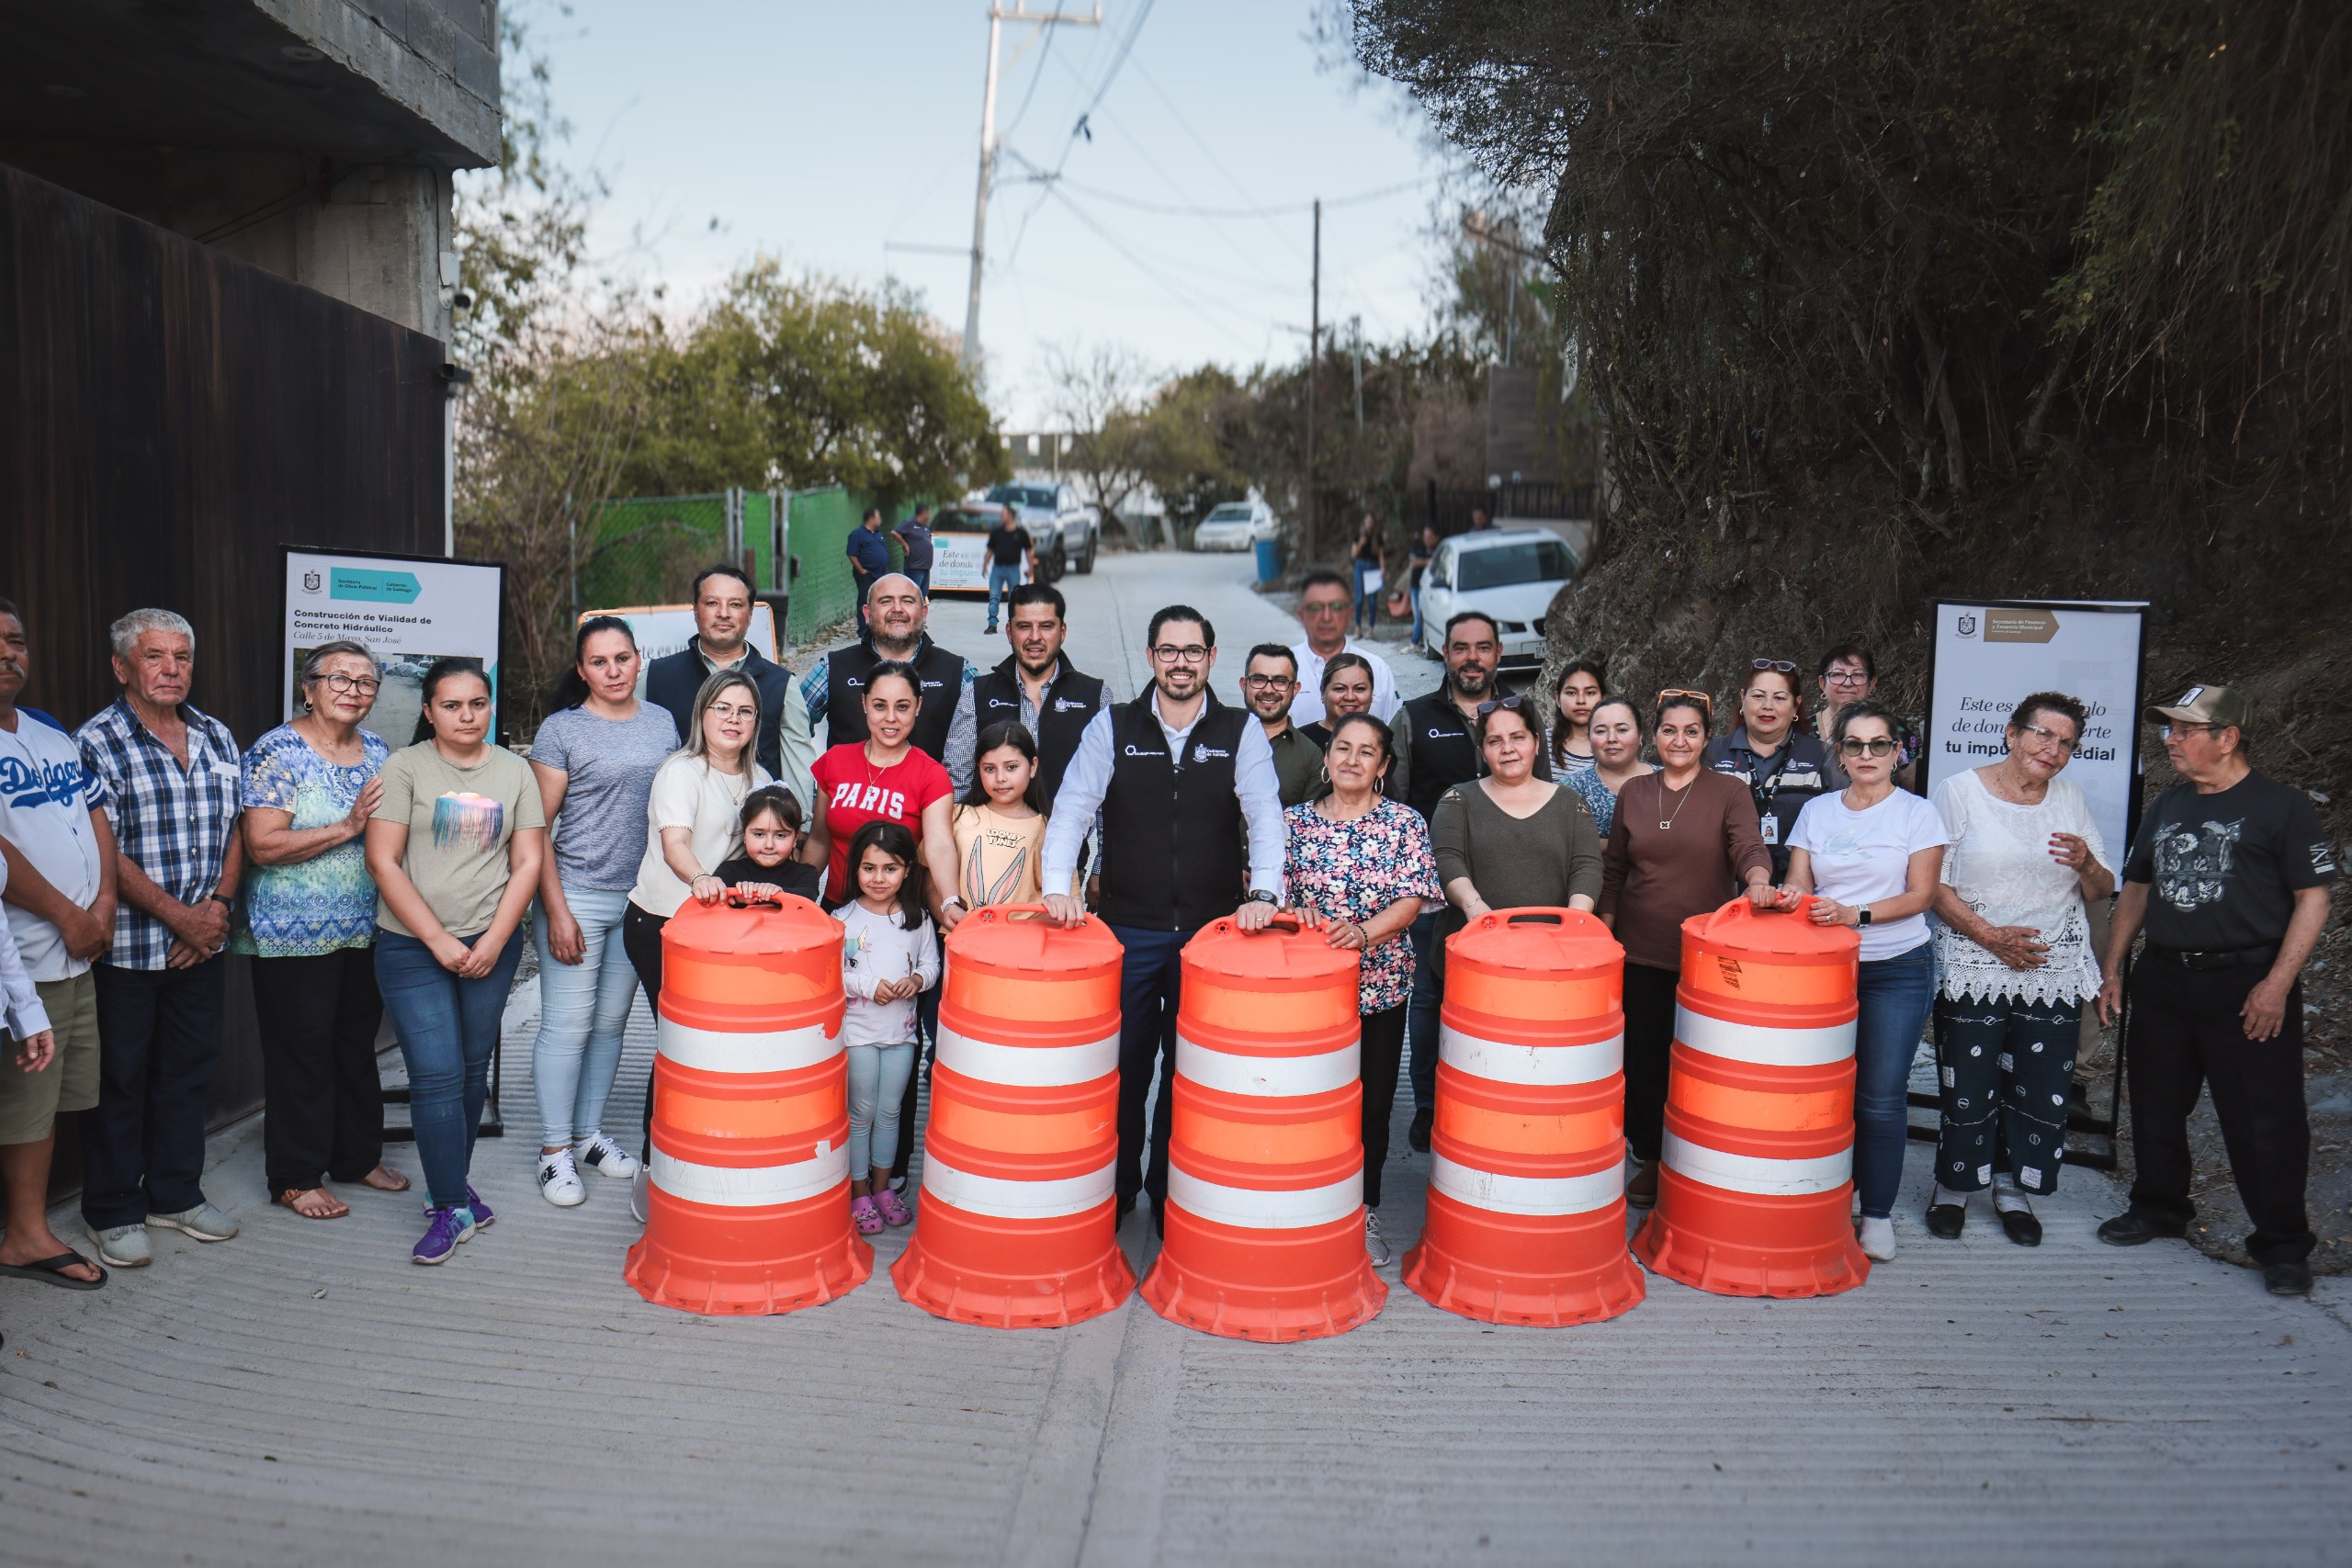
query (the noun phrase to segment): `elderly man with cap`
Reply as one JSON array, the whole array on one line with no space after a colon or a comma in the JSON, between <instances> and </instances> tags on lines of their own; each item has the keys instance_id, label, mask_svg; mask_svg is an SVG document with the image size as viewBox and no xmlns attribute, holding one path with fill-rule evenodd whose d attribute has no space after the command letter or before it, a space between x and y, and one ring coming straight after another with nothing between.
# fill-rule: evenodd
<instances>
[{"instance_id":1,"label":"elderly man with cap","mask_svg":"<svg viewBox=\"0 0 2352 1568\"><path fill-rule=\"evenodd\" d=\"M2245 697L2226 686L2193 686L2174 704L2147 709L2182 780L2148 807L2126 863L2103 965L2099 1017L2111 1024L2120 1012L2125 960L2143 928L2148 944L2132 974L2127 1076L2137 1169L2126 1212L2099 1225L2099 1239L2116 1247L2184 1235L2194 1214L2187 1122L2202 1088L2210 1085L2238 1191L2255 1228L2245 1244L2273 1295L2307 1296L2313 1282L2307 1260L2315 1245L2304 1201L2311 1138L2303 1092L2301 971L2328 920L2335 863L2308 796L2252 769L2245 739L2254 715Z\"/></svg>"}]
</instances>

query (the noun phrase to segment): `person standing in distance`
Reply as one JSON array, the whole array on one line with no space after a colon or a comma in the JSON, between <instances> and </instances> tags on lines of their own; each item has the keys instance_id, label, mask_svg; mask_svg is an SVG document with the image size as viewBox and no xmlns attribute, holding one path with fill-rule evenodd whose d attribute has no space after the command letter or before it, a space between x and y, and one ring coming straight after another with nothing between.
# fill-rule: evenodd
<instances>
[{"instance_id":1,"label":"person standing in distance","mask_svg":"<svg viewBox=\"0 0 2352 1568\"><path fill-rule=\"evenodd\" d=\"M904 547L904 572L927 597L933 561L933 530L930 524L932 507L926 502L918 502L911 515L894 530Z\"/></svg>"},{"instance_id":2,"label":"person standing in distance","mask_svg":"<svg viewBox=\"0 0 2352 1568\"><path fill-rule=\"evenodd\" d=\"M1297 689L1295 655L1281 644L1264 643L1250 649L1240 685L1245 704L1258 720L1271 750L1277 775L1281 801L1285 810L1306 802L1324 781L1325 747L1291 720L1290 712Z\"/></svg>"},{"instance_id":3,"label":"person standing in distance","mask_svg":"<svg viewBox=\"0 0 2352 1568\"><path fill-rule=\"evenodd\" d=\"M860 525L850 532L845 542L845 553L849 559L857 590L857 604L863 607L873 586L891 570L890 551L884 532L882 510L877 506L869 506L862 516Z\"/></svg>"},{"instance_id":4,"label":"person standing in distance","mask_svg":"<svg viewBox=\"0 0 2352 1568\"><path fill-rule=\"evenodd\" d=\"M1403 798L1427 821L1447 791L1478 777L1483 768L1473 723L1479 705L1492 696L1500 651L1498 627L1483 613L1466 610L1451 617L1442 631L1446 678L1439 689L1406 703L1396 724L1398 757L1410 782ZM1428 1154L1433 1119L1441 987L1430 957L1440 910L1426 910L1410 930L1417 960L1408 1015L1408 1073L1416 1108L1408 1131L1408 1145L1416 1152Z\"/></svg>"},{"instance_id":5,"label":"person standing in distance","mask_svg":"<svg viewBox=\"0 0 2352 1568\"><path fill-rule=\"evenodd\" d=\"M1344 651L1363 658L1374 672L1371 712L1385 722L1393 722L1402 705L1396 692L1393 671L1376 651L1349 637L1351 592L1346 579L1333 570L1309 572L1301 583L1298 615L1306 636L1291 649L1297 666L1298 687L1292 705L1292 720L1308 726L1328 716L1321 694L1326 661Z\"/></svg>"},{"instance_id":6,"label":"person standing in distance","mask_svg":"<svg viewBox=\"0 0 2352 1568\"><path fill-rule=\"evenodd\" d=\"M1025 580L1037 581L1034 541L1027 530L1019 524L1013 508L1008 504L1001 509L1001 524L985 537L989 561L988 577L989 604L986 632L992 635L998 630L1001 595L1019 586Z\"/></svg>"},{"instance_id":7,"label":"person standing in distance","mask_svg":"<svg viewBox=\"0 0 2352 1568\"><path fill-rule=\"evenodd\" d=\"M1077 671L1063 650L1068 629L1066 599L1055 586L1028 582L1014 589L1007 600L1005 626L1011 653L994 668L965 684L953 712L943 759L960 800L972 793L976 772L975 744L979 732L1000 722L1017 722L1029 732L1037 749L1041 809L1050 815L1063 777L1085 728L1107 702L1103 681Z\"/></svg>"},{"instance_id":8,"label":"person standing in distance","mask_svg":"<svg viewBox=\"0 0 2352 1568\"><path fill-rule=\"evenodd\" d=\"M2126 1067L2137 1169L2126 1211L2098 1226L2099 1240L2119 1247L2184 1235L2194 1213L2187 1121L2209 1081L2238 1192L2255 1228L2245 1244L2273 1295L2306 1296L2313 1286L2308 1259L2316 1244L2304 1202L2310 1148L2302 1057L2303 1007L2299 977L2328 919L2336 863L2308 796L2252 769L2245 749L2252 705L2228 686L2193 686L2174 704L2146 708L2144 721L2160 724L2166 752L2182 779L2149 807L2129 855L2108 942L2098 1008L2104 1024L2120 1016L2125 960L2143 928L2149 942L2132 976L2133 1010Z\"/></svg>"},{"instance_id":9,"label":"person standing in distance","mask_svg":"<svg viewBox=\"0 0 2352 1568\"><path fill-rule=\"evenodd\" d=\"M1141 699L1106 708L1089 724L1063 783L1042 852L1045 903L1054 920L1074 926L1086 916L1081 901L1052 889L1069 888L1088 829L1099 812L1103 826L1100 912L1124 948L1116 1190L1123 1219L1143 1190L1153 1199L1155 1227L1164 1235L1172 1096L1163 1089L1151 1120L1148 1170L1145 1169L1145 1110L1154 1079L1164 1069L1172 1084L1182 947L1201 927L1230 912L1242 931L1262 931L1283 903L1285 840L1278 782L1264 732L1248 712L1218 704L1207 686L1216 654L1213 626L1196 608L1172 604L1154 614L1147 636L1154 685Z\"/></svg>"},{"instance_id":10,"label":"person standing in distance","mask_svg":"<svg viewBox=\"0 0 2352 1568\"><path fill-rule=\"evenodd\" d=\"M729 669L744 673L759 695L762 716L753 759L774 779L794 792L807 808L812 800L810 769L816 758L812 715L788 669L763 654L747 641L756 606L752 581L737 567L722 563L707 569L695 578L692 592L697 632L684 649L652 661L645 668L644 698L668 712L680 736L692 737L697 696L708 676Z\"/></svg>"}]
</instances>

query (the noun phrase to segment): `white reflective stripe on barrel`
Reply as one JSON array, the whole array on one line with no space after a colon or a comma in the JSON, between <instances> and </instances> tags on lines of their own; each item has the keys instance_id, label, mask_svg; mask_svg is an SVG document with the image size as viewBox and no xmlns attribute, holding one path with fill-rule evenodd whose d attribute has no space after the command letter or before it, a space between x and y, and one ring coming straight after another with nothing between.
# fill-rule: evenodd
<instances>
[{"instance_id":1,"label":"white reflective stripe on barrel","mask_svg":"<svg viewBox=\"0 0 2352 1568\"><path fill-rule=\"evenodd\" d=\"M1674 1039L1705 1055L1770 1066L1794 1067L1827 1065L1846 1061L1855 1055L1856 1021L1821 1027L1784 1028L1728 1021L1700 1013L1678 1003Z\"/></svg>"},{"instance_id":2,"label":"white reflective stripe on barrel","mask_svg":"<svg viewBox=\"0 0 2352 1568\"><path fill-rule=\"evenodd\" d=\"M1539 1087L1556 1087L1598 1081L1623 1070L1623 1036L1622 1032L1603 1040L1573 1045L1532 1045L1505 1043L1469 1034L1441 1024L1440 1060L1458 1070L1491 1081Z\"/></svg>"},{"instance_id":3,"label":"white reflective stripe on barrel","mask_svg":"<svg viewBox=\"0 0 2352 1568\"><path fill-rule=\"evenodd\" d=\"M816 1066L840 1055L842 1050L839 1034L828 1035L820 1025L809 1025L789 1030L737 1032L707 1030L680 1023L665 1016L658 1019L657 1040L659 1054L682 1066L719 1073L763 1074L790 1071Z\"/></svg>"},{"instance_id":4,"label":"white reflective stripe on barrel","mask_svg":"<svg viewBox=\"0 0 2352 1568\"><path fill-rule=\"evenodd\" d=\"M1726 1190L1761 1196L1798 1197L1830 1192L1850 1180L1852 1163L1851 1145L1830 1156L1791 1159L1777 1159L1728 1153L1692 1143L1668 1130L1663 1135L1662 1153L1664 1163L1682 1177Z\"/></svg>"},{"instance_id":5,"label":"white reflective stripe on barrel","mask_svg":"<svg viewBox=\"0 0 2352 1568\"><path fill-rule=\"evenodd\" d=\"M1600 1170L1566 1178L1526 1178L1483 1171L1432 1152L1430 1186L1457 1201L1489 1212L1532 1216L1551 1216L1587 1213L1602 1209L1623 1198L1625 1174L1621 1160Z\"/></svg>"},{"instance_id":6,"label":"white reflective stripe on barrel","mask_svg":"<svg viewBox=\"0 0 2352 1568\"><path fill-rule=\"evenodd\" d=\"M1351 1040L1341 1049L1308 1055L1259 1055L1220 1052L1178 1035L1177 1070L1181 1076L1204 1088L1244 1096L1273 1098L1296 1097L1326 1092L1358 1081L1360 1074L1360 1040Z\"/></svg>"},{"instance_id":7,"label":"white reflective stripe on barrel","mask_svg":"<svg viewBox=\"0 0 2352 1568\"><path fill-rule=\"evenodd\" d=\"M651 1152L650 1173L652 1185L672 1197L718 1207L749 1208L786 1204L822 1195L845 1182L849 1176L847 1145L828 1149L810 1159L781 1165L745 1168L697 1164L665 1154L657 1145Z\"/></svg>"},{"instance_id":8,"label":"white reflective stripe on barrel","mask_svg":"<svg viewBox=\"0 0 2352 1568\"><path fill-rule=\"evenodd\" d=\"M922 1195L974 1214L1012 1220L1060 1218L1086 1213L1111 1200L1114 1192L1115 1161L1105 1164L1098 1170L1072 1178L1040 1180L1016 1180L974 1174L950 1167L927 1148L920 1179Z\"/></svg>"},{"instance_id":9,"label":"white reflective stripe on barrel","mask_svg":"<svg viewBox=\"0 0 2352 1568\"><path fill-rule=\"evenodd\" d=\"M1014 1046L972 1039L943 1025L937 1035L937 1061L952 1070L984 1083L1023 1088L1062 1087L1090 1082L1117 1070L1119 1040L1116 1032L1097 1042L1068 1046Z\"/></svg>"},{"instance_id":10,"label":"white reflective stripe on barrel","mask_svg":"<svg viewBox=\"0 0 2352 1568\"><path fill-rule=\"evenodd\" d=\"M1286 1191L1236 1188L1210 1182L1172 1166L1169 1172L1169 1197L1174 1203L1199 1218L1237 1227L1259 1230L1297 1229L1330 1224L1352 1216L1361 1209L1363 1186L1361 1168L1341 1180L1323 1187Z\"/></svg>"}]
</instances>

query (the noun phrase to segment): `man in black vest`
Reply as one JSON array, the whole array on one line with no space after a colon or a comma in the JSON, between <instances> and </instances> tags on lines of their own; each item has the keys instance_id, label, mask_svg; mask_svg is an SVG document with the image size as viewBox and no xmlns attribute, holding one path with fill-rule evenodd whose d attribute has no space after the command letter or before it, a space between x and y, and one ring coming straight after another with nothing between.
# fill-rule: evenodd
<instances>
[{"instance_id":1,"label":"man in black vest","mask_svg":"<svg viewBox=\"0 0 2352 1568\"><path fill-rule=\"evenodd\" d=\"M1396 719L1396 736L1409 766L1408 803L1428 819L1446 791L1477 777L1482 767L1470 722L1479 704L1495 694L1495 676L1500 654L1498 630L1489 616L1467 610L1453 616L1444 626L1442 648L1447 674L1440 689L1406 702ZM1408 1072L1416 1107L1408 1140L1415 1152L1429 1153L1433 1114L1442 990L1430 959L1438 913L1430 910L1419 917L1409 930L1418 962L1408 1013Z\"/></svg>"},{"instance_id":2,"label":"man in black vest","mask_svg":"<svg viewBox=\"0 0 2352 1568\"><path fill-rule=\"evenodd\" d=\"M943 761L951 722L963 691L976 676L972 667L960 656L933 645L926 631L928 599L912 580L900 573L887 573L871 584L864 608L865 630L859 641L820 656L799 687L812 725L827 726L827 746L864 741L868 736L861 705L866 679L876 665L887 660L912 663L921 678L921 710L911 735L911 744Z\"/></svg>"},{"instance_id":3,"label":"man in black vest","mask_svg":"<svg viewBox=\"0 0 2352 1568\"><path fill-rule=\"evenodd\" d=\"M1219 705L1207 687L1215 659L1214 628L1198 610L1176 604L1152 616L1147 640L1155 683L1142 698L1103 709L1091 721L1063 777L1040 859L1044 887L1067 889L1098 809L1103 825L1100 912L1124 947L1116 1190L1121 1218L1133 1209L1138 1190L1152 1196L1156 1227L1164 1233L1182 949L1198 929L1231 912L1243 930L1262 930L1283 904L1284 839L1274 764L1261 728L1246 710ZM1054 919L1072 925L1085 918L1082 903L1066 893L1048 891L1044 899ZM1146 1100L1163 1067L1166 1072L1151 1122L1149 1172L1143 1169Z\"/></svg>"},{"instance_id":4,"label":"man in black vest","mask_svg":"<svg viewBox=\"0 0 2352 1568\"><path fill-rule=\"evenodd\" d=\"M1023 583L1009 595L1006 633L1012 653L993 670L978 675L964 691L950 726L944 760L959 799L972 787L977 767L976 747L978 731L999 722L1018 722L1027 728L1038 750L1040 788L1049 816L1064 774L1088 724L1106 703L1103 681L1077 671L1062 652L1068 630L1066 600L1058 590L1046 584Z\"/></svg>"},{"instance_id":5,"label":"man in black vest","mask_svg":"<svg viewBox=\"0 0 2352 1568\"><path fill-rule=\"evenodd\" d=\"M810 724L790 671L761 653L747 641L755 604L749 578L736 566L720 564L703 570L694 581L692 597L697 632L682 650L652 661L646 669L644 697L670 712L685 736L693 721L693 703L707 677L721 670L741 668L759 691L762 713L756 745L757 762L798 797L805 810L814 807L810 770L815 755Z\"/></svg>"}]
</instances>

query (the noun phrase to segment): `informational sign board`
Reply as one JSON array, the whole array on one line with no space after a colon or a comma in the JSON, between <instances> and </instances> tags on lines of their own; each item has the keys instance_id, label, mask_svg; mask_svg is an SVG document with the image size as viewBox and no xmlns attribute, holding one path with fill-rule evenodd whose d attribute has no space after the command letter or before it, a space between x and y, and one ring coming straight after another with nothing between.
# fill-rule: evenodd
<instances>
[{"instance_id":1,"label":"informational sign board","mask_svg":"<svg viewBox=\"0 0 2352 1568\"><path fill-rule=\"evenodd\" d=\"M1938 604L1928 731L1921 756L1925 785L2003 758L2008 717L2020 699L2036 692L2054 691L2076 697L2090 715L2075 758L2063 774L2082 791L2106 844L2110 869L2120 869L2138 818L2143 603L1942 601Z\"/></svg>"},{"instance_id":2,"label":"informational sign board","mask_svg":"<svg viewBox=\"0 0 2352 1568\"><path fill-rule=\"evenodd\" d=\"M479 661L488 676L495 712L502 659L503 564L349 551L321 551L286 546L282 657L283 711L289 720L300 710L296 672L311 651L323 643L346 638L367 645L381 666L383 684L364 727L396 749L412 743L422 704L422 677L437 659L458 656Z\"/></svg>"},{"instance_id":3,"label":"informational sign board","mask_svg":"<svg viewBox=\"0 0 2352 1568\"><path fill-rule=\"evenodd\" d=\"M692 606L680 604L589 610L582 613L582 620L599 615L615 615L628 622L639 646L640 660L639 684L642 692L645 669L654 660L684 649L697 629ZM772 607L763 601L753 604L751 627L746 639L750 645L773 660L778 658L776 630Z\"/></svg>"}]
</instances>

